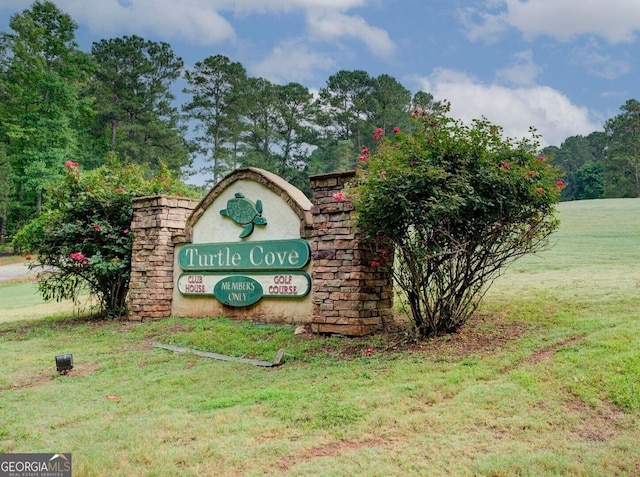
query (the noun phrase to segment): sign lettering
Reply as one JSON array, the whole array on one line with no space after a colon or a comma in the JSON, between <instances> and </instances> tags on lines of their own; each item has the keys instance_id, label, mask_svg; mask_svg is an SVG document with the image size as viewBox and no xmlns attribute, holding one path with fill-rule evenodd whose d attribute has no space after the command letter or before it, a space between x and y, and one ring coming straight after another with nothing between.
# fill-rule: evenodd
<instances>
[{"instance_id":1,"label":"sign lettering","mask_svg":"<svg viewBox=\"0 0 640 477\"><path fill-rule=\"evenodd\" d=\"M305 271L278 271L274 273L266 272L251 272L247 273L231 272L217 272L183 273L178 280L178 289L183 295L200 296L213 296L223 303L232 306L247 306L255 303L264 297L273 298L303 298L311 291L311 278Z\"/></svg>"},{"instance_id":2,"label":"sign lettering","mask_svg":"<svg viewBox=\"0 0 640 477\"><path fill-rule=\"evenodd\" d=\"M192 244L186 245L180 249L178 260L180 267L185 271L230 271L253 270L298 270L304 268L310 260L310 250L309 243L302 239L293 239L291 240L282 240L255 242L223 243L211 244Z\"/></svg>"},{"instance_id":3,"label":"sign lettering","mask_svg":"<svg viewBox=\"0 0 640 477\"><path fill-rule=\"evenodd\" d=\"M263 290L260 283L250 277L238 275L233 275L222 278L214 287L214 296L223 303L230 306L247 306L257 302L263 297Z\"/></svg>"}]
</instances>

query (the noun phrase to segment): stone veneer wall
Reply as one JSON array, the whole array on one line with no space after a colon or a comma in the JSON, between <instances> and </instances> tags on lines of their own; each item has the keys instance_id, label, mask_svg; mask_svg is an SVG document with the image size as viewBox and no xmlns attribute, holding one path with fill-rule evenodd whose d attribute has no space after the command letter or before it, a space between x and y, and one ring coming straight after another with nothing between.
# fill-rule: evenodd
<instances>
[{"instance_id":1,"label":"stone veneer wall","mask_svg":"<svg viewBox=\"0 0 640 477\"><path fill-rule=\"evenodd\" d=\"M185 222L200 201L178 197L164 196L137 198L133 204L134 211L131 229L134 235L132 251L132 259L128 301L129 319L139 321L150 318L170 317L173 288L174 236L184 234Z\"/></svg>"},{"instance_id":2,"label":"stone veneer wall","mask_svg":"<svg viewBox=\"0 0 640 477\"><path fill-rule=\"evenodd\" d=\"M381 327L392 318L393 300L393 289L390 274L379 268L371 266L372 262L381 259L364 242L355 228L354 204L346 197L341 201L334 199L333 194L342 191L346 185L355 178L355 172L344 172L311 177L314 228L311 246L312 256L312 286L313 302L312 331L319 333L335 333L354 336L359 336L372 333Z\"/></svg>"}]
</instances>

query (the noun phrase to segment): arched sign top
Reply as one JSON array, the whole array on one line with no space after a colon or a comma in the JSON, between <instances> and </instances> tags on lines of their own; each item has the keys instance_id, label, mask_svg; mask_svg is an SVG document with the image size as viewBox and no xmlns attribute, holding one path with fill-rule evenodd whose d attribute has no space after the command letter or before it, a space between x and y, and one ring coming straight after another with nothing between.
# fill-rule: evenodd
<instances>
[{"instance_id":1,"label":"arched sign top","mask_svg":"<svg viewBox=\"0 0 640 477\"><path fill-rule=\"evenodd\" d=\"M226 213L222 216L230 218L229 223L235 222L242 225L242 229L238 228L238 234L246 234L242 238L249 237L256 226L266 224L266 219L261 217L267 216L267 212L262 210L264 197L250 197L241 190L236 190L239 184L245 184L250 182L258 184L279 198L283 206L288 207L297 218L299 225L296 235L302 238L310 238L313 226L311 209L312 204L302 191L275 174L262 169L250 167L234 170L213 187L209 193L203 198L187 220L185 230L185 242L194 242L194 229L216 200L226 195L228 199L214 212L218 217L223 209ZM230 211L228 204L234 199L247 199L247 202L232 202ZM246 222L250 215L252 220Z\"/></svg>"},{"instance_id":2,"label":"arched sign top","mask_svg":"<svg viewBox=\"0 0 640 477\"><path fill-rule=\"evenodd\" d=\"M302 192L278 176L262 169L248 168L234 171L217 184L198 205L187 220L184 239L180 244L174 257L176 286L180 295L176 300L186 300L195 306L205 300L213 298L224 307L253 309L253 305L260 309L286 308L291 302L310 301L307 297L311 289L311 278L308 272L311 260L310 240L313 228L311 203Z\"/></svg>"}]
</instances>

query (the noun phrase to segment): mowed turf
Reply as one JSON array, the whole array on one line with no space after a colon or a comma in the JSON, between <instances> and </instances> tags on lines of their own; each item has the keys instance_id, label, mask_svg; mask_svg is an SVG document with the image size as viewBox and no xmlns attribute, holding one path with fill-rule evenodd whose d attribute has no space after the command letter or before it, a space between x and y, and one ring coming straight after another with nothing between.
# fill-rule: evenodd
<instances>
[{"instance_id":1,"label":"mowed turf","mask_svg":"<svg viewBox=\"0 0 640 477\"><path fill-rule=\"evenodd\" d=\"M514 264L494 284L480 310L460 333L415 343L400 331L359 339L294 335L291 326L266 326L218 318L202 319L170 318L146 323L97 322L65 316L34 320L14 319L0 324L0 452L73 452L74 476L150 475L163 476L312 476L640 476L640 199L618 199L564 203L559 206L560 230L553 236L554 248ZM156 341L231 355L270 360L281 347L287 351L282 367L266 368L155 349ZM56 375L53 356L68 352L74 355L75 369L65 376Z\"/></svg>"},{"instance_id":2,"label":"mowed turf","mask_svg":"<svg viewBox=\"0 0 640 477\"><path fill-rule=\"evenodd\" d=\"M57 315L62 316L68 316L86 313L90 309L91 303L90 298L85 296L76 304L70 301L54 302L45 302L38 291L34 273L18 278L0 281L0 324L7 322L38 319Z\"/></svg>"}]
</instances>

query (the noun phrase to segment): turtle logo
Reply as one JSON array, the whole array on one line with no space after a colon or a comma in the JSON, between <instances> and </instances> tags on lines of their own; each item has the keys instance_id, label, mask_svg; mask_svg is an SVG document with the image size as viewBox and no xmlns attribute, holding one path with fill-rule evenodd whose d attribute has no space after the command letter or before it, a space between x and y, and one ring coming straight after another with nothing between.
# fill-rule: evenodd
<instances>
[{"instance_id":1,"label":"turtle logo","mask_svg":"<svg viewBox=\"0 0 640 477\"><path fill-rule=\"evenodd\" d=\"M226 209L219 210L221 215L229 217L235 222L244 228L239 237L244 238L250 235L253 231L255 225L267 225L267 219L262 216L263 207L261 200L257 200L255 203L245 198L244 194L240 193L236 193L235 198L228 200Z\"/></svg>"}]
</instances>

